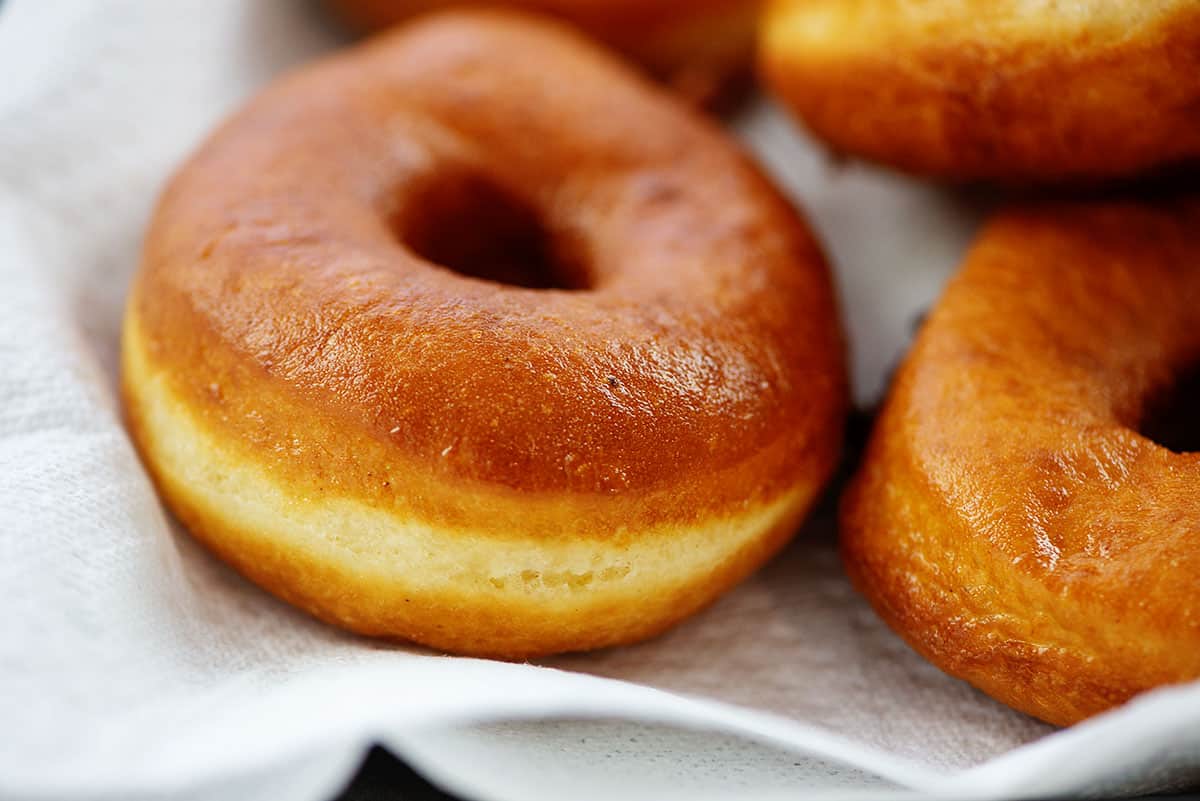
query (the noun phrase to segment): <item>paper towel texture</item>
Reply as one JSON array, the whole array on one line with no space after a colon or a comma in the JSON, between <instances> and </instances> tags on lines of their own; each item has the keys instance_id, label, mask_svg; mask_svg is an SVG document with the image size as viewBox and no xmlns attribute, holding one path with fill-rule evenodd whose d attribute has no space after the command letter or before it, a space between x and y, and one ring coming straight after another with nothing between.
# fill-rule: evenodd
<instances>
[{"instance_id":1,"label":"paper towel texture","mask_svg":"<svg viewBox=\"0 0 1200 801\"><path fill-rule=\"evenodd\" d=\"M170 3L10 0L0 6L0 592L0 798L324 799L349 778L368 743L382 741L444 785L479 798L718 798L872 789L993 798L1081 791L1132 791L1189 782L1200 776L1200 691L1194 686L1164 693L1061 734L995 703L923 662L887 631L845 582L837 562L827 509L779 559L706 613L651 644L531 666L448 658L353 637L314 622L249 585L201 551L163 512L122 427L116 393L118 332L123 300L152 202L168 174L213 124L271 77L338 44L338 35L312 4L293 0L179 0ZM936 294L974 229L979 204L861 167L836 168L766 104L739 121L741 133L809 213L837 266L853 342L859 400L877 396L918 315Z\"/></svg>"}]
</instances>

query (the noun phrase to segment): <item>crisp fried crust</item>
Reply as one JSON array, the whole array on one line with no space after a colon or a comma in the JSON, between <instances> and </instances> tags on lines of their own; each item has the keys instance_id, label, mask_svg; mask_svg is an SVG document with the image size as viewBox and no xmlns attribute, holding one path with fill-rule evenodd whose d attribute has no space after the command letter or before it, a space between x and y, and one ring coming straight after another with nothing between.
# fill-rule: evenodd
<instances>
[{"instance_id":1,"label":"crisp fried crust","mask_svg":"<svg viewBox=\"0 0 1200 801\"><path fill-rule=\"evenodd\" d=\"M1176 453L1140 434L1164 391L1200 362L1200 202L1175 199L1147 205L1110 203L1031 207L1005 213L988 226L929 318L897 378L859 474L843 502L843 551L851 577L889 624L931 661L1012 706L1055 724L1069 724L1108 709L1147 689L1200 677L1200 453Z\"/></svg>"},{"instance_id":2,"label":"crisp fried crust","mask_svg":"<svg viewBox=\"0 0 1200 801\"><path fill-rule=\"evenodd\" d=\"M846 397L842 344L828 270L805 225L731 142L702 119L563 28L508 15L462 12L430 19L284 78L219 130L170 182L152 221L126 319L123 380L133 432L167 500L192 531L250 578L314 613L358 631L400 637L459 652L516 657L603 646L648 636L693 612L758 565L791 534L836 461ZM558 281L577 289L530 289L461 274L421 258L411 242L432 237L479 256L496 251L486 228L518 205L532 210L557 256ZM456 219L484 197L487 207Z\"/></svg>"},{"instance_id":3,"label":"crisp fried crust","mask_svg":"<svg viewBox=\"0 0 1200 801\"><path fill-rule=\"evenodd\" d=\"M1093 181L1125 177L1200 160L1200 5L1192 0L1144 0L1140 2L1028 0L946 0L934 3L909 0L772 0L763 29L761 62L769 84L806 125L837 151L874 160L905 170L957 181L987 179L1015 182Z\"/></svg>"},{"instance_id":4,"label":"crisp fried crust","mask_svg":"<svg viewBox=\"0 0 1200 801\"><path fill-rule=\"evenodd\" d=\"M749 73L762 0L483 0L327 0L328 4L360 31L378 31L423 13L463 6L490 6L548 15L567 21L638 62L687 97L702 103L716 102L736 88Z\"/></svg>"}]
</instances>

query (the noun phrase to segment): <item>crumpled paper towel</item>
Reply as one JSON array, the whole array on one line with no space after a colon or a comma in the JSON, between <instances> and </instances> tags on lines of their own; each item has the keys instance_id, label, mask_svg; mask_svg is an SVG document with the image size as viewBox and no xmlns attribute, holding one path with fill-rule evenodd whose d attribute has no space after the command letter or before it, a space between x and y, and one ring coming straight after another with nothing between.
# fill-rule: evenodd
<instances>
[{"instance_id":1,"label":"crumpled paper towel","mask_svg":"<svg viewBox=\"0 0 1200 801\"><path fill-rule=\"evenodd\" d=\"M829 512L818 515L792 549L709 611L653 643L534 666L449 658L356 638L314 622L247 584L194 545L164 514L122 428L116 394L118 319L151 203L169 171L225 113L279 71L337 45L337 36L312 4L295 0L107 0L9 0L0 6L0 630L0 798L325 800L348 779L370 742L381 742L449 789L480 799L708 798L921 793L981 799L1085 792L1137 792L1200 779L1200 686L1163 691L1072 730L1058 732L1003 707L927 665L884 628L848 587L836 563ZM861 167L834 168L769 106L760 105L741 122L742 134L807 208L836 262L854 343L859 399L876 396L916 317L952 269L978 218L978 204Z\"/></svg>"}]
</instances>

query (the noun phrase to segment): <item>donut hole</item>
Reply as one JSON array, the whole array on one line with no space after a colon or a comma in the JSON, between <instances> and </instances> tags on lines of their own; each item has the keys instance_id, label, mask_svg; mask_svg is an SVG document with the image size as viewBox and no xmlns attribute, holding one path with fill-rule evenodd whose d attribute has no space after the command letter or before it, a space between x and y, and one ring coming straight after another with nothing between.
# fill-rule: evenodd
<instances>
[{"instance_id":1,"label":"donut hole","mask_svg":"<svg viewBox=\"0 0 1200 801\"><path fill-rule=\"evenodd\" d=\"M1146 406L1139 428L1139 433L1166 448L1177 453L1200 453L1200 362L1186 370L1168 387L1154 396Z\"/></svg>"},{"instance_id":2,"label":"donut hole","mask_svg":"<svg viewBox=\"0 0 1200 801\"><path fill-rule=\"evenodd\" d=\"M510 286L532 289L581 290L590 288L589 276L582 261L566 243L552 235L533 206L484 176L469 173L442 177L411 197L392 225L402 243L422 259L462 275Z\"/></svg>"}]
</instances>

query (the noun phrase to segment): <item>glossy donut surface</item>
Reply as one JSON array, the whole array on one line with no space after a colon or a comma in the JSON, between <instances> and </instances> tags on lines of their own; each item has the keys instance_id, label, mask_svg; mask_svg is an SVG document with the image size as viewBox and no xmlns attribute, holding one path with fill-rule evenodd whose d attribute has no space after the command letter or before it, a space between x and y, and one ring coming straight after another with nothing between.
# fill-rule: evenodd
<instances>
[{"instance_id":1,"label":"glossy donut surface","mask_svg":"<svg viewBox=\"0 0 1200 801\"><path fill-rule=\"evenodd\" d=\"M461 11L427 20L284 77L219 129L170 182L153 217L127 312L123 349L125 398L136 441L170 506L199 538L251 579L325 619L360 632L404 638L455 652L517 657L604 646L649 636L695 611L756 567L791 535L836 462L846 399L842 342L828 269L805 224L733 143L693 112L563 27L504 14Z\"/></svg>"}]
</instances>

